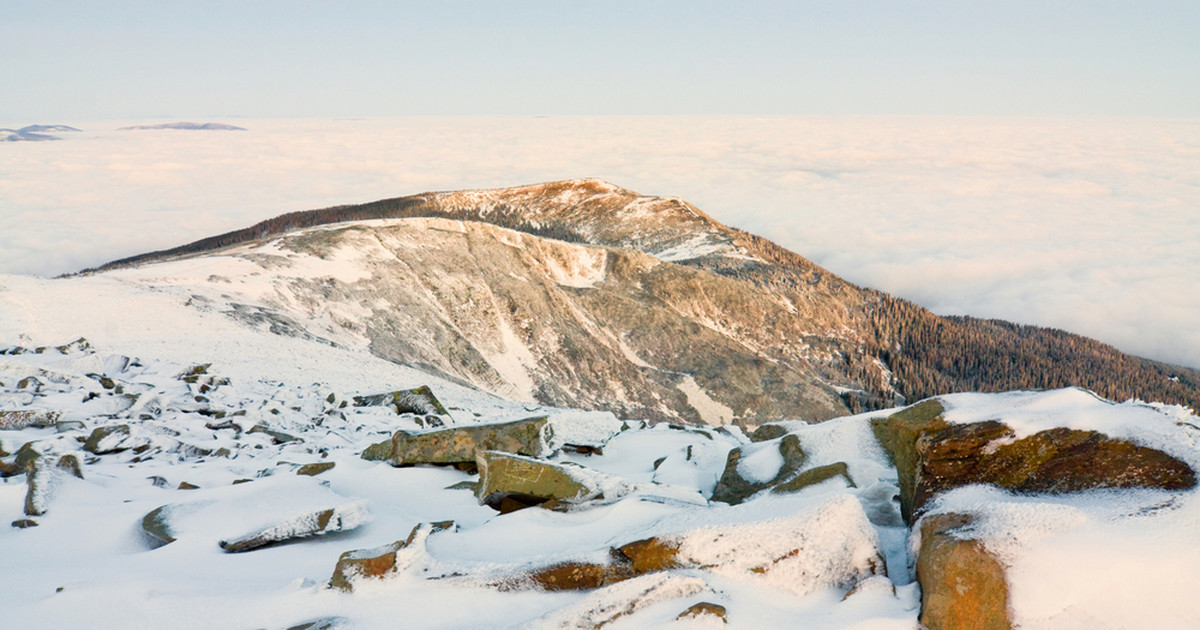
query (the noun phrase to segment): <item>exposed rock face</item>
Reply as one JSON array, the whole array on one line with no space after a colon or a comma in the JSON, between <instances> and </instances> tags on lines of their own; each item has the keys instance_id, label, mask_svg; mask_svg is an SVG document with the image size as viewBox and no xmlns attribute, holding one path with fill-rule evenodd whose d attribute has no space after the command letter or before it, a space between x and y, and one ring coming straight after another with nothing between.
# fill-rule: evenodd
<instances>
[{"instance_id":1,"label":"exposed rock face","mask_svg":"<svg viewBox=\"0 0 1200 630\"><path fill-rule=\"evenodd\" d=\"M392 438L391 463L396 466L427 463L451 464L458 463L474 463L479 453L489 450L532 456L545 455L547 450L545 432L547 425L546 416L503 423L457 427L421 432L397 431Z\"/></svg>"},{"instance_id":2,"label":"exposed rock face","mask_svg":"<svg viewBox=\"0 0 1200 630\"><path fill-rule=\"evenodd\" d=\"M921 624L930 630L1009 630L1012 626L1009 608L1009 593L1004 566L979 542L956 532L971 522L968 514L934 514L923 520L921 526L921 542L917 563L917 575L922 591Z\"/></svg>"},{"instance_id":3,"label":"exposed rock face","mask_svg":"<svg viewBox=\"0 0 1200 630\"><path fill-rule=\"evenodd\" d=\"M569 504L578 503L602 497L604 491L596 482L597 474L578 466L558 464L496 451L479 452L476 460L479 472L479 481L475 492L480 502L498 509L505 498L512 497L525 503L531 503L555 500Z\"/></svg>"},{"instance_id":4,"label":"exposed rock face","mask_svg":"<svg viewBox=\"0 0 1200 630\"><path fill-rule=\"evenodd\" d=\"M754 494L781 482L793 474L802 467L807 457L802 448L798 437L794 435L786 435L775 444L767 443L740 447L731 451L728 456L725 469L714 490L711 500L725 502L735 506ZM772 455L764 449L776 449L781 463L778 467L771 466L774 470L770 476L756 478L749 476L743 469L748 462L743 461L748 453L757 458Z\"/></svg>"},{"instance_id":5,"label":"exposed rock face","mask_svg":"<svg viewBox=\"0 0 1200 630\"><path fill-rule=\"evenodd\" d=\"M930 400L888 417L871 421L877 436L896 462L901 490L901 509L907 522L912 523L926 503L939 493L958 487L978 483L989 483L1006 489L1027 492L1068 492L1111 487L1142 487L1175 490L1196 486L1195 472L1185 463L1161 451L1108 437L1098 432L1055 428L1017 439L1012 429L997 420L966 424L951 424L942 419L943 407L937 400Z\"/></svg>"}]
</instances>

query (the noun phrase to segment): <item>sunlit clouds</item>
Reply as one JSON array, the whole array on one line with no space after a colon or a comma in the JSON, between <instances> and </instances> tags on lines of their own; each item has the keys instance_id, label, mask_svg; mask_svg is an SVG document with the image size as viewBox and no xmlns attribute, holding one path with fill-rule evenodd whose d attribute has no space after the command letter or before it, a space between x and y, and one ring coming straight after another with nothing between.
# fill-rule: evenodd
<instances>
[{"instance_id":1,"label":"sunlit clouds","mask_svg":"<svg viewBox=\"0 0 1200 630\"><path fill-rule=\"evenodd\" d=\"M449 117L346 120L225 120L249 131L111 131L125 122L6 121L5 127L35 122L72 124L85 130L58 141L0 145L0 272L54 275L236 229L280 213L437 190L494 187L580 177L599 177L639 192L686 198L722 222L767 236L854 282L898 294L944 314L969 314L1063 328L1100 339L1128 352L1200 367L1200 120L926 117Z\"/></svg>"}]
</instances>

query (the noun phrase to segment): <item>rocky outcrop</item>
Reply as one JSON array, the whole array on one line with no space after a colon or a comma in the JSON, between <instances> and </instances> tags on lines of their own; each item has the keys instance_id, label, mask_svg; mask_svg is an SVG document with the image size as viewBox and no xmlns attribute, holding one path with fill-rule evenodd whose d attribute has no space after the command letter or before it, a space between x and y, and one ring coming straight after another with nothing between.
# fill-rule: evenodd
<instances>
[{"instance_id":1,"label":"rocky outcrop","mask_svg":"<svg viewBox=\"0 0 1200 630\"><path fill-rule=\"evenodd\" d=\"M1058 428L1048 429L1017 439L1011 428L996 420L964 424L950 424L942 416L944 408L938 400L929 400L887 417L872 419L872 426L880 442L892 457L898 470L902 515L911 524L929 500L940 493L961 486L984 483L1022 492L1071 492L1097 488L1138 487L1177 490L1196 486L1196 473L1185 463L1161 451L1112 438L1098 432Z\"/></svg>"},{"instance_id":2,"label":"rocky outcrop","mask_svg":"<svg viewBox=\"0 0 1200 630\"><path fill-rule=\"evenodd\" d=\"M796 435L786 435L777 441L742 446L729 452L725 468L713 492L711 499L735 505L740 503L756 493L779 483L796 473L803 465L807 457ZM764 462L750 461L750 457Z\"/></svg>"},{"instance_id":3,"label":"rocky outcrop","mask_svg":"<svg viewBox=\"0 0 1200 630\"><path fill-rule=\"evenodd\" d=\"M971 517L964 514L949 513L928 516L921 521L920 531L921 541L917 561L917 578L921 585L921 625L930 630L1008 630L1013 627L1009 607L1009 591L1004 565L977 540L972 540L962 529L971 522Z\"/></svg>"},{"instance_id":4,"label":"rocky outcrop","mask_svg":"<svg viewBox=\"0 0 1200 630\"><path fill-rule=\"evenodd\" d=\"M548 419L544 416L502 423L457 427L421 432L398 431L393 435L390 462L395 466L418 464L447 464L474 463L479 453L490 450L529 456L539 456L547 454L547 440L545 434Z\"/></svg>"}]
</instances>

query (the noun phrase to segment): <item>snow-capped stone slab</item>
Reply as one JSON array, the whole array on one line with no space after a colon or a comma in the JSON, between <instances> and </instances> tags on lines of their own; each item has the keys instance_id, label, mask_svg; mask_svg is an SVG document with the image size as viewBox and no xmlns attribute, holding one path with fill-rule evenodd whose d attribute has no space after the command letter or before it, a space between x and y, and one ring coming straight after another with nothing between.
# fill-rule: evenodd
<instances>
[{"instance_id":1,"label":"snow-capped stone slab","mask_svg":"<svg viewBox=\"0 0 1200 630\"><path fill-rule=\"evenodd\" d=\"M790 515L763 521L714 525L637 541L621 546L618 550L631 560L636 574L681 568L700 568L725 577L754 580L802 596L824 587L848 588L871 575L886 575L886 567L878 536L857 499L849 495L838 495Z\"/></svg>"},{"instance_id":2,"label":"snow-capped stone slab","mask_svg":"<svg viewBox=\"0 0 1200 630\"><path fill-rule=\"evenodd\" d=\"M700 577L667 573L643 576L615 584L596 591L581 601L551 612L536 620L522 626L521 630L594 630L638 613L659 603L684 599L712 590L707 582Z\"/></svg>"},{"instance_id":3,"label":"snow-capped stone slab","mask_svg":"<svg viewBox=\"0 0 1200 630\"><path fill-rule=\"evenodd\" d=\"M989 395L996 404L989 413L981 413L980 394L932 399L872 422L879 440L891 452L899 473L902 511L911 524L930 500L953 488L983 483L1023 492L1060 493L1102 488L1155 488L1181 490L1196 487L1196 473L1190 465L1164 451L1140 444L1147 441L1177 451L1177 444L1165 444L1164 435L1174 433L1181 444L1189 438L1182 428L1151 408L1120 407L1077 388L1040 393L1016 393ZM1126 435L1121 439L1087 427L1101 426ZM946 405L961 404L966 401L967 412L947 412ZM1145 423L1140 430L1128 426L1131 418ZM1089 412L1109 420L1086 422Z\"/></svg>"},{"instance_id":4,"label":"snow-capped stone slab","mask_svg":"<svg viewBox=\"0 0 1200 630\"><path fill-rule=\"evenodd\" d=\"M193 491L187 500L163 506L147 514L142 521L142 528L155 546L183 539L216 542L227 552L249 551L275 543L353 529L369 521L370 517L365 501L352 499L339 495L312 478L287 476L228 487Z\"/></svg>"}]
</instances>

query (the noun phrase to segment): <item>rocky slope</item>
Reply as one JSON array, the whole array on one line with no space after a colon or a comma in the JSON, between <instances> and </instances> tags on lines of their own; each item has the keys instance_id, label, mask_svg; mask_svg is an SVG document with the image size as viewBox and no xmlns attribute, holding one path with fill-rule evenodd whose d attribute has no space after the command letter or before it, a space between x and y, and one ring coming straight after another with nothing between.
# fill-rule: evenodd
<instances>
[{"instance_id":1,"label":"rocky slope","mask_svg":"<svg viewBox=\"0 0 1200 630\"><path fill-rule=\"evenodd\" d=\"M941 318L905 301L852 285L807 260L764 239L720 224L683 200L639 195L601 181L581 180L487 191L438 193L284 215L245 229L173 249L115 262L104 267L147 278L173 274L144 263L174 259L183 270L230 258L253 263L217 279L192 277L198 295L235 316L260 321L273 318L272 330L348 344L345 334L368 340L374 354L457 378L496 393L549 404L611 410L625 417L719 423L733 420L752 424L779 418L821 419L953 391L1083 386L1114 399L1136 398L1200 406L1200 373L1124 355L1098 342L1063 332L967 318ZM312 270L338 261L336 273ZM421 220L347 223L382 218Z\"/></svg>"}]
</instances>

